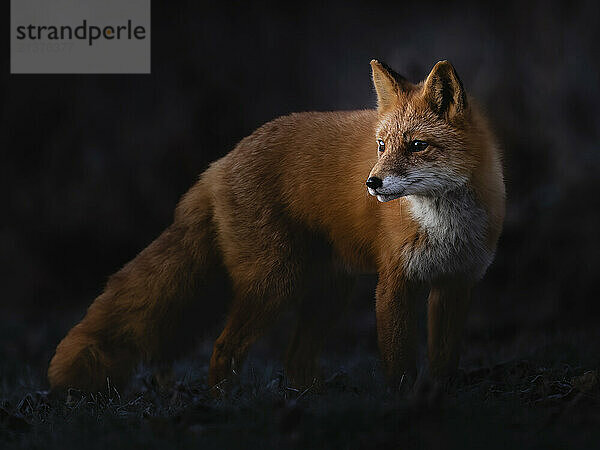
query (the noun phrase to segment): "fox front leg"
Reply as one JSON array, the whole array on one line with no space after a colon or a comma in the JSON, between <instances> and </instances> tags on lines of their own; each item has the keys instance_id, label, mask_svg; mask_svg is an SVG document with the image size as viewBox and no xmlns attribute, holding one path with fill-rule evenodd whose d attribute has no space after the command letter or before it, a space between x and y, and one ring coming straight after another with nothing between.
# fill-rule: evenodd
<instances>
[{"instance_id":1,"label":"fox front leg","mask_svg":"<svg viewBox=\"0 0 600 450\"><path fill-rule=\"evenodd\" d=\"M431 289L428 301L428 352L430 372L435 378L443 378L453 375L458 368L460 344L470 304L471 294L471 288L468 284L454 284L434 285Z\"/></svg>"},{"instance_id":2,"label":"fox front leg","mask_svg":"<svg viewBox=\"0 0 600 450\"><path fill-rule=\"evenodd\" d=\"M392 272L380 271L376 294L376 313L378 342L385 373L391 386L401 388L410 387L416 378L416 301L417 287Z\"/></svg>"}]
</instances>

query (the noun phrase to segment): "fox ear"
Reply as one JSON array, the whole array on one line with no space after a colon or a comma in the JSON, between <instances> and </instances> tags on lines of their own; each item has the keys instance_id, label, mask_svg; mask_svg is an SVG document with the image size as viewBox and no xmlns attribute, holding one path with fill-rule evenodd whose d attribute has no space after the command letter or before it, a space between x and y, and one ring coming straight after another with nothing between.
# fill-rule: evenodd
<instances>
[{"instance_id":1,"label":"fox ear","mask_svg":"<svg viewBox=\"0 0 600 450\"><path fill-rule=\"evenodd\" d=\"M371 62L373 83L378 97L378 110L381 111L387 109L395 104L399 98L399 94L410 89L411 85L405 78L398 74L385 64L374 59Z\"/></svg>"},{"instance_id":2,"label":"fox ear","mask_svg":"<svg viewBox=\"0 0 600 450\"><path fill-rule=\"evenodd\" d=\"M467 111L467 101L466 94L461 81L452 64L447 61L440 61L434 67L424 83L423 94L433 111L441 116L446 116L450 118Z\"/></svg>"}]
</instances>

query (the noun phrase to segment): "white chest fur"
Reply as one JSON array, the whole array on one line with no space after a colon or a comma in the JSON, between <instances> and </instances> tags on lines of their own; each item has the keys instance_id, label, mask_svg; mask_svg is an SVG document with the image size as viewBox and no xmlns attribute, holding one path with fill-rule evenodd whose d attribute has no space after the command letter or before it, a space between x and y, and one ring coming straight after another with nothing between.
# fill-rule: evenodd
<instances>
[{"instance_id":1,"label":"white chest fur","mask_svg":"<svg viewBox=\"0 0 600 450\"><path fill-rule=\"evenodd\" d=\"M425 281L429 281L448 276L457 276L473 280L481 279L493 258L493 252L486 244L488 221L486 212L477 202L472 192L466 189L449 192L445 196L435 197L408 196L410 213L420 226L421 231L424 235L423 241L404 253L405 273L410 277Z\"/></svg>"}]
</instances>

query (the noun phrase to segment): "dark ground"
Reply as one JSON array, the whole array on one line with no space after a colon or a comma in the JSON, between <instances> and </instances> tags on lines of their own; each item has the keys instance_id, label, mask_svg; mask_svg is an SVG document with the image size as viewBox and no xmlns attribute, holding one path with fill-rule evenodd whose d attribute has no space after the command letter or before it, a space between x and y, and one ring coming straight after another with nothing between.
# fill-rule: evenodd
<instances>
[{"instance_id":1,"label":"dark ground","mask_svg":"<svg viewBox=\"0 0 600 450\"><path fill-rule=\"evenodd\" d=\"M600 442L600 386L598 368L599 332L574 331L567 333L522 331L511 338L478 336L470 326L460 373L455 381L446 386L434 386L422 373L413 390L406 394L391 393L383 382L374 350L363 343L346 344L342 352L329 349L324 360L325 388L300 392L286 387L279 361L274 361L272 347L260 346L246 364L239 386L223 398L214 400L205 383L211 346L203 345L194 356L175 364L174 382L160 387L153 372L147 368L140 369L131 386L120 392L107 385L104 391L93 395L72 391L67 400L49 400L43 390L46 353L44 357L4 345L2 351L0 398L0 447L5 448L161 448L171 446L182 448L482 448L592 449ZM30 330L24 339L31 349L49 348L46 342L56 342L63 326L49 326L45 329ZM3 326L3 340L25 332L22 325Z\"/></svg>"},{"instance_id":2,"label":"dark ground","mask_svg":"<svg viewBox=\"0 0 600 450\"><path fill-rule=\"evenodd\" d=\"M597 2L505 2L501 8L480 2L456 4L398 2L392 6L343 2L283 4L276 7L258 2L232 6L181 1L176 5L153 1L152 76L9 76L9 54L3 55L0 136L0 190L4 195L0 234L0 448L128 447L133 446L273 447L518 448L596 448L600 446L600 304L597 293L600 244L600 148L600 8ZM255 348L237 389L227 398L211 401L204 385L211 340L203 342L195 355L177 363L173 382L158 389L152 368L141 368L131 387L92 396L73 392L68 401L47 401L45 371L55 346L102 288L105 279L142 249L169 224L176 202L208 164L265 121L293 111L374 107L368 62L376 56L413 81L422 79L437 60L450 59L467 89L487 111L503 147L508 198L506 223L495 262L478 288L465 339L460 377L447 387L433 387L423 374L413 392L403 395L388 392L379 372L375 342L372 277L360 278L352 308L332 335L323 359L325 378L331 378L322 391L293 392L280 379L283 327Z\"/></svg>"}]
</instances>

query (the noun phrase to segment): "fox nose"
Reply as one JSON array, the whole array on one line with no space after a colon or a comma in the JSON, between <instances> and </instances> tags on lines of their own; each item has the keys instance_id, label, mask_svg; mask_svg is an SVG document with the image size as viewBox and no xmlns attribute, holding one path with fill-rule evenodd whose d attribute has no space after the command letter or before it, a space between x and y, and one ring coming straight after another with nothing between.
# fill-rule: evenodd
<instances>
[{"instance_id":1,"label":"fox nose","mask_svg":"<svg viewBox=\"0 0 600 450\"><path fill-rule=\"evenodd\" d=\"M371 176L367 179L366 183L367 187L371 188L372 189L376 189L380 188L383 184L382 180L380 178Z\"/></svg>"}]
</instances>

